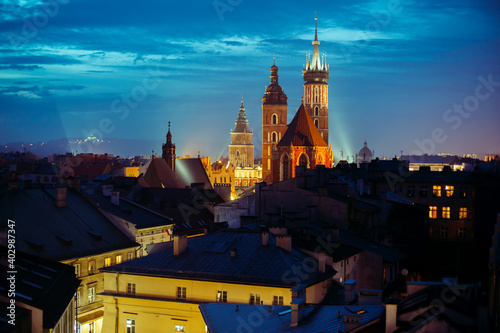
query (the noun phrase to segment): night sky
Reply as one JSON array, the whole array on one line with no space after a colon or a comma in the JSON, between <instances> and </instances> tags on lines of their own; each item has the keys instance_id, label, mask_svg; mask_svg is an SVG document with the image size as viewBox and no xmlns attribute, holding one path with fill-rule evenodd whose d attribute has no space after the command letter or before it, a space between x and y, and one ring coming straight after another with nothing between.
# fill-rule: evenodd
<instances>
[{"instance_id":1,"label":"night sky","mask_svg":"<svg viewBox=\"0 0 500 333\"><path fill-rule=\"evenodd\" d=\"M161 150L170 120L178 155L200 153L215 158L226 152L243 93L248 118L253 129L257 156L261 154L261 104L274 56L279 70L279 82L288 96L288 123L300 104L303 90L302 68L314 37L314 18L317 10L320 52L325 53L330 66L329 105L330 142L337 162L342 150L345 157L357 153L366 140L377 156L391 157L403 153L440 153L467 154L500 153L500 0L410 1L277 1L233 0L179 1L151 0L138 1L74 0L0 0L0 143L45 141L61 138L84 138L93 133L107 141L115 138L156 141L156 148L145 144L143 152L131 151L130 155Z\"/></svg>"}]
</instances>

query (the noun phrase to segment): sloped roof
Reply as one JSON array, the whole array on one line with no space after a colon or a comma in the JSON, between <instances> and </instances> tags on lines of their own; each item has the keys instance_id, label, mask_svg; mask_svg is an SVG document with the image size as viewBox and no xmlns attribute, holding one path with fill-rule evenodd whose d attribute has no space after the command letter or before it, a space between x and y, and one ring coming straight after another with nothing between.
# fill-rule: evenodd
<instances>
[{"instance_id":1,"label":"sloped roof","mask_svg":"<svg viewBox=\"0 0 500 333\"><path fill-rule=\"evenodd\" d=\"M73 190L67 188L67 206L59 208L55 206L54 189L49 190L37 188L7 192L0 202L0 225L5 227L8 222L7 218L15 221L16 239L16 250L58 261L92 255L100 254L105 252L138 246L138 244L132 241L108 220L102 213L80 194Z\"/></svg>"},{"instance_id":2,"label":"sloped roof","mask_svg":"<svg viewBox=\"0 0 500 333\"><path fill-rule=\"evenodd\" d=\"M385 305L363 305L343 306L331 305L318 307L314 313L314 307L310 306L304 309L304 319L300 322L298 327L290 328L291 318L290 306L264 305L255 305L239 304L237 313L235 304L219 303L207 303L199 305L200 310L210 332L225 333L233 333L241 330L243 326L246 322L241 320L241 318L251 318L257 312L262 320L259 321L258 332L275 333L295 332L298 333L315 333L319 332L326 333L335 333L344 331L344 315L353 315L357 312L366 311L360 314L360 326L365 325L378 319L382 316L385 310ZM338 315L340 311L341 316Z\"/></svg>"},{"instance_id":3,"label":"sloped roof","mask_svg":"<svg viewBox=\"0 0 500 333\"><path fill-rule=\"evenodd\" d=\"M58 175L59 173L59 169L57 165L51 164L41 164L34 170L33 174L39 174Z\"/></svg>"},{"instance_id":4,"label":"sloped roof","mask_svg":"<svg viewBox=\"0 0 500 333\"><path fill-rule=\"evenodd\" d=\"M142 178L147 184L148 187L169 188L183 188L182 184L165 160L161 158L156 158L151 160L151 162L145 174Z\"/></svg>"},{"instance_id":5,"label":"sloped roof","mask_svg":"<svg viewBox=\"0 0 500 333\"><path fill-rule=\"evenodd\" d=\"M314 124L312 119L306 111L304 105L302 104L297 112L277 146L290 146L291 142L295 146L321 146L326 147L328 146L318 130Z\"/></svg>"},{"instance_id":6,"label":"sloped roof","mask_svg":"<svg viewBox=\"0 0 500 333\"><path fill-rule=\"evenodd\" d=\"M79 286L81 281L76 278L74 267L16 251L15 263L16 269L16 302L19 302L30 305L43 311L43 328L53 328L59 320L72 299ZM9 282L6 275L1 274L0 288L2 296L7 296L7 290L9 290ZM2 263L0 266L2 272L9 271L8 265ZM7 252L7 248L1 246L0 251L5 256ZM0 317L0 322L4 322L2 317L7 318L4 311Z\"/></svg>"},{"instance_id":7,"label":"sloped roof","mask_svg":"<svg viewBox=\"0 0 500 333\"><path fill-rule=\"evenodd\" d=\"M212 189L211 183L203 166L201 159L197 158L185 158L183 159L177 159L175 163L175 172L182 181L183 187L190 186L194 183L204 183L203 189Z\"/></svg>"},{"instance_id":8,"label":"sloped roof","mask_svg":"<svg viewBox=\"0 0 500 333\"><path fill-rule=\"evenodd\" d=\"M314 272L304 277L293 266L302 264L305 259L314 260L299 250L293 249L290 253L276 246L275 237L269 234L269 246L262 246L261 233L223 230L219 232L190 240L185 251L178 256L174 256L172 248L114 266L102 268L101 271L143 274L165 277L181 277L185 279L219 281L223 281L231 283L239 283L285 287L293 287L299 282L306 285L313 285L331 277L337 272L330 267L326 267L326 273ZM237 252L237 257L231 257L231 251L234 247Z\"/></svg>"}]
</instances>

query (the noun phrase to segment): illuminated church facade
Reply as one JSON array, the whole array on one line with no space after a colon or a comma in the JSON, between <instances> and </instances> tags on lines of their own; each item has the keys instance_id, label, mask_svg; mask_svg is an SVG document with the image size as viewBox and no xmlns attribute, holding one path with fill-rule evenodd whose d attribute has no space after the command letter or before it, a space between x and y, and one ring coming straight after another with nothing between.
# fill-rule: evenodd
<instances>
[{"instance_id":1,"label":"illuminated church facade","mask_svg":"<svg viewBox=\"0 0 500 333\"><path fill-rule=\"evenodd\" d=\"M320 57L319 50L319 41L317 35L317 19L316 17L315 37L313 43L313 56L308 56L306 64L303 69L304 89L304 97L298 110L291 123L287 126L287 96L278 82L278 68L275 63L271 68L271 81L265 92L262 102L262 177L263 181L274 183L295 177L295 166L301 166L307 168L315 169L317 165L323 165L328 168L333 167L333 156L332 149L328 145L329 128L328 123L328 90L329 68L324 57Z\"/></svg>"}]
</instances>

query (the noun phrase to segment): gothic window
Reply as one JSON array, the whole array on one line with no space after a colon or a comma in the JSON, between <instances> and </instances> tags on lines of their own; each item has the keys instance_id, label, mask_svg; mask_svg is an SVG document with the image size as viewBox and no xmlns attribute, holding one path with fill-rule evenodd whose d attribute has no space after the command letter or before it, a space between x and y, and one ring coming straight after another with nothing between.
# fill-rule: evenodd
<instances>
[{"instance_id":1,"label":"gothic window","mask_svg":"<svg viewBox=\"0 0 500 333\"><path fill-rule=\"evenodd\" d=\"M240 155L240 153L238 149L236 152L236 156L239 157Z\"/></svg>"},{"instance_id":2,"label":"gothic window","mask_svg":"<svg viewBox=\"0 0 500 333\"><path fill-rule=\"evenodd\" d=\"M314 110L314 116L319 116L319 109L317 105Z\"/></svg>"},{"instance_id":3,"label":"gothic window","mask_svg":"<svg viewBox=\"0 0 500 333\"><path fill-rule=\"evenodd\" d=\"M281 175L280 180L286 180L290 178L289 169L289 159L287 154L285 153L284 153L281 158Z\"/></svg>"},{"instance_id":4,"label":"gothic window","mask_svg":"<svg viewBox=\"0 0 500 333\"><path fill-rule=\"evenodd\" d=\"M272 117L272 124L277 124L278 122L278 116L275 114L273 114Z\"/></svg>"},{"instance_id":5,"label":"gothic window","mask_svg":"<svg viewBox=\"0 0 500 333\"><path fill-rule=\"evenodd\" d=\"M308 159L306 154L302 153L300 156L299 161L299 166L306 167L307 169L308 165Z\"/></svg>"},{"instance_id":6,"label":"gothic window","mask_svg":"<svg viewBox=\"0 0 500 333\"><path fill-rule=\"evenodd\" d=\"M319 129L319 121L320 120L316 119L314 121L315 126Z\"/></svg>"},{"instance_id":7,"label":"gothic window","mask_svg":"<svg viewBox=\"0 0 500 333\"><path fill-rule=\"evenodd\" d=\"M277 142L277 134L278 133L274 132L272 134L272 142L275 143Z\"/></svg>"},{"instance_id":8,"label":"gothic window","mask_svg":"<svg viewBox=\"0 0 500 333\"><path fill-rule=\"evenodd\" d=\"M315 103L318 103L319 97L319 92L318 87L315 87Z\"/></svg>"},{"instance_id":9,"label":"gothic window","mask_svg":"<svg viewBox=\"0 0 500 333\"><path fill-rule=\"evenodd\" d=\"M319 153L317 157L317 162L318 160L317 164L322 165L324 165L324 159L323 154Z\"/></svg>"}]
</instances>

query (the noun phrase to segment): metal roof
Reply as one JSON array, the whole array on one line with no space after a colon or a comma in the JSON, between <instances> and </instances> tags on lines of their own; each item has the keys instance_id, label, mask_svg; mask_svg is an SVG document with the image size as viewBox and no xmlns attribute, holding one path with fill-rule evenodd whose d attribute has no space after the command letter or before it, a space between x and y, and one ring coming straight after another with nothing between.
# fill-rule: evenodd
<instances>
[{"instance_id":1,"label":"metal roof","mask_svg":"<svg viewBox=\"0 0 500 333\"><path fill-rule=\"evenodd\" d=\"M269 234L269 245L263 247L260 233L223 230L221 232L189 240L186 251L175 257L171 248L131 261L101 269L101 271L106 271L169 277L180 277L186 279L193 279L262 285L269 285L283 287L291 287L299 283L310 285L320 282L333 276L336 272L331 267L327 267L326 273L314 272L305 276L294 267L303 265L306 259L318 263L315 259L298 250L294 249L290 253L276 246L275 237ZM232 248L236 249L236 257L231 256Z\"/></svg>"}]
</instances>

